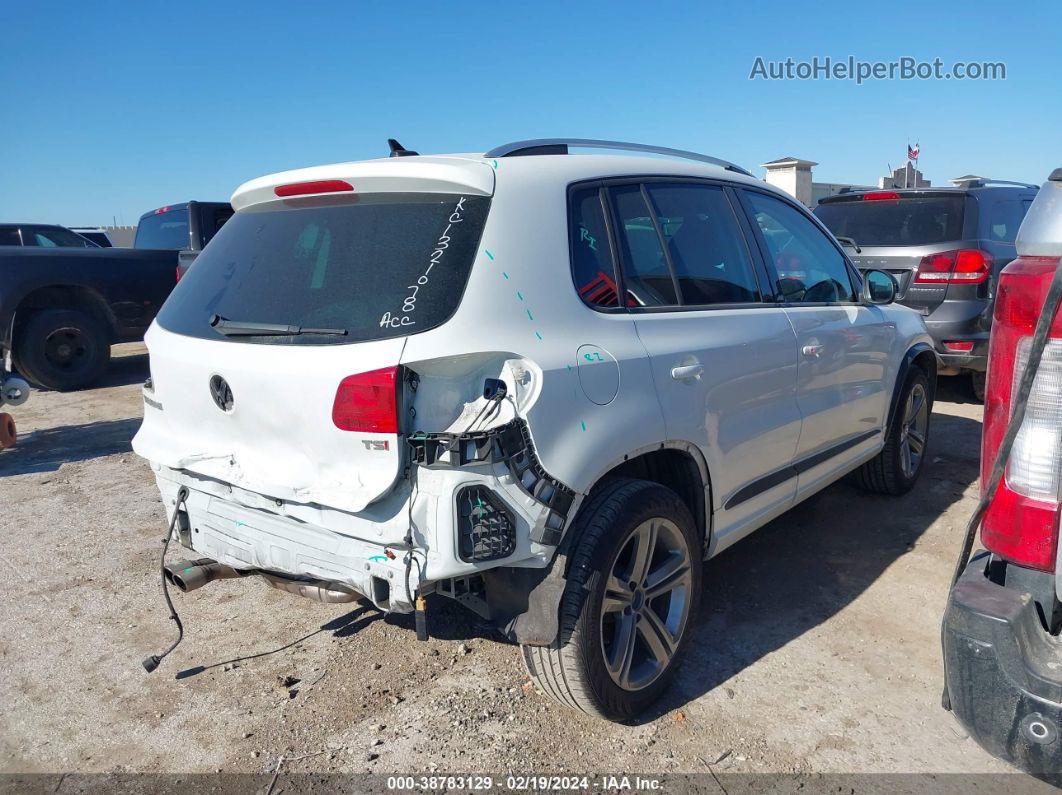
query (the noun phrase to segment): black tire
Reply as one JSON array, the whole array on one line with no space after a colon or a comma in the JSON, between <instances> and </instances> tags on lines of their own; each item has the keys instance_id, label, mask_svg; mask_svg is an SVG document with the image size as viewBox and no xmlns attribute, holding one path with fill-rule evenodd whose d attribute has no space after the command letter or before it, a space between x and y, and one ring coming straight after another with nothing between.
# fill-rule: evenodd
<instances>
[{"instance_id":1,"label":"black tire","mask_svg":"<svg viewBox=\"0 0 1062 795\"><path fill-rule=\"evenodd\" d=\"M99 378L106 368L110 359L110 339L105 327L89 314L74 310L44 310L31 315L27 322L18 330L14 344L13 358L20 373L32 382L44 387L60 391L76 390L87 386Z\"/></svg>"},{"instance_id":2,"label":"black tire","mask_svg":"<svg viewBox=\"0 0 1062 795\"><path fill-rule=\"evenodd\" d=\"M856 485L865 490L877 493L896 496L906 493L914 486L922 470L928 450L930 422L932 407L931 396L927 377L920 368L912 366L907 375L899 398L897 415L888 431L885 447L872 459L853 472L853 479ZM906 447L912 451L916 447L910 443L918 437L911 435L907 414L913 395L920 395L924 402L925 420L920 449L913 467L905 466Z\"/></svg>"},{"instance_id":3,"label":"black tire","mask_svg":"<svg viewBox=\"0 0 1062 795\"><path fill-rule=\"evenodd\" d=\"M971 385L974 396L977 401L983 403L985 398L986 382L986 371L971 371Z\"/></svg>"},{"instance_id":4,"label":"black tire","mask_svg":"<svg viewBox=\"0 0 1062 795\"><path fill-rule=\"evenodd\" d=\"M659 697L673 675L690 636L700 600L702 561L701 544L692 515L678 496L670 489L649 481L621 478L610 480L589 498L571 531L577 534L560 608L559 637L548 647L521 646L526 670L539 689L559 703L610 721L627 721L642 712ZM637 570L638 545L645 536L648 520L658 529L648 531L653 551L642 586L656 577L663 582L681 584L661 596L649 598L641 587L629 590L630 606L619 610L604 610L606 593L612 606L618 601L606 587L614 568ZM636 672L644 681L636 687L625 688L616 681L606 662L606 645L612 646L615 657L620 646L620 621L628 628L629 650L618 676L634 685ZM652 636L658 649L674 650L662 665L646 639ZM688 551L688 571L682 571L680 541ZM635 672L634 658L642 655Z\"/></svg>"}]
</instances>

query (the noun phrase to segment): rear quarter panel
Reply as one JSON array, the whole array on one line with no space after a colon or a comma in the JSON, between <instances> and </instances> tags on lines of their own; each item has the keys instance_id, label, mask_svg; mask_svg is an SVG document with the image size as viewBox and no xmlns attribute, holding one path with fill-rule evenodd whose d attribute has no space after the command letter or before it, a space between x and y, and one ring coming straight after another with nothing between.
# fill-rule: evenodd
<instances>
[{"instance_id":1,"label":"rear quarter panel","mask_svg":"<svg viewBox=\"0 0 1062 795\"><path fill-rule=\"evenodd\" d=\"M576 491L584 494L601 474L636 449L664 442L665 434L662 412L653 387L649 360L629 314L607 315L592 310L579 299L572 282L568 244L567 179L559 179L542 157L540 169L506 160L498 161L496 193L462 303L453 318L438 329L408 337L402 361L416 371L418 364L444 357L497 353L500 358L522 360L527 378L538 382L521 387L534 396L525 414L539 459L548 473ZM452 417L457 417L464 401L472 401L483 391L481 378L467 380L464 393L453 393ZM424 427L425 432L444 429Z\"/></svg>"}]
</instances>

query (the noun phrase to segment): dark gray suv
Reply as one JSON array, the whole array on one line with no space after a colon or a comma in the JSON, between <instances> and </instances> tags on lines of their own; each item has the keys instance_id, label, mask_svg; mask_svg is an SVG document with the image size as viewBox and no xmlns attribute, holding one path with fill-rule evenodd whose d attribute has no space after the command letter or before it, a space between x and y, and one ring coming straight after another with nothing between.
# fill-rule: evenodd
<instances>
[{"instance_id":1,"label":"dark gray suv","mask_svg":"<svg viewBox=\"0 0 1062 795\"><path fill-rule=\"evenodd\" d=\"M838 237L853 240L856 250L849 252L854 263L862 270L888 270L898 282L898 302L921 312L943 364L940 374L971 373L975 395L983 399L993 301L999 273L1016 256L1014 240L1018 229L1039 188L1033 185L977 179L963 182L959 187L848 192L823 199L813 213Z\"/></svg>"}]
</instances>

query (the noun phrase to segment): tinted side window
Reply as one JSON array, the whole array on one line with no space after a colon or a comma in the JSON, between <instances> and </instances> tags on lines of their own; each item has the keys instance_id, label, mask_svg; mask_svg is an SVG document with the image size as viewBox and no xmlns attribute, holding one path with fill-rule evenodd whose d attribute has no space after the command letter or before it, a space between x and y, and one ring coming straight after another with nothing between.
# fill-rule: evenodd
<instances>
[{"instance_id":1,"label":"tinted side window","mask_svg":"<svg viewBox=\"0 0 1062 795\"><path fill-rule=\"evenodd\" d=\"M29 245L34 245L44 247L94 247L86 239L69 230L57 227L36 227L29 230L32 234L27 234L27 230L23 228L23 239Z\"/></svg>"},{"instance_id":2,"label":"tinted side window","mask_svg":"<svg viewBox=\"0 0 1062 795\"><path fill-rule=\"evenodd\" d=\"M0 228L0 246L21 246L22 242L17 228Z\"/></svg>"},{"instance_id":3,"label":"tinted side window","mask_svg":"<svg viewBox=\"0 0 1062 795\"><path fill-rule=\"evenodd\" d=\"M1001 242L1014 242L1019 227L1027 209L1022 202L1016 199L995 201L991 206L986 237L990 240Z\"/></svg>"},{"instance_id":4,"label":"tinted side window","mask_svg":"<svg viewBox=\"0 0 1062 795\"><path fill-rule=\"evenodd\" d=\"M786 301L814 303L827 302L852 302L856 300L844 257L823 232L797 210L782 200L754 191L746 191L745 194L751 205L755 221L762 233L769 257L778 273L777 288Z\"/></svg>"},{"instance_id":5,"label":"tinted side window","mask_svg":"<svg viewBox=\"0 0 1062 795\"><path fill-rule=\"evenodd\" d=\"M614 269L600 196L600 188L594 187L573 191L571 201L570 238L574 285L579 294L587 303L602 307L619 307L619 301Z\"/></svg>"},{"instance_id":6,"label":"tinted side window","mask_svg":"<svg viewBox=\"0 0 1062 795\"><path fill-rule=\"evenodd\" d=\"M679 285L683 305L754 302L760 299L751 258L730 204L722 188L716 186L670 183L647 186Z\"/></svg>"},{"instance_id":7,"label":"tinted side window","mask_svg":"<svg viewBox=\"0 0 1062 795\"><path fill-rule=\"evenodd\" d=\"M618 228L617 232L623 263L624 283L627 294L628 304L632 306L667 306L679 304L675 288L652 216L645 203L639 185L613 189L612 194Z\"/></svg>"}]
</instances>

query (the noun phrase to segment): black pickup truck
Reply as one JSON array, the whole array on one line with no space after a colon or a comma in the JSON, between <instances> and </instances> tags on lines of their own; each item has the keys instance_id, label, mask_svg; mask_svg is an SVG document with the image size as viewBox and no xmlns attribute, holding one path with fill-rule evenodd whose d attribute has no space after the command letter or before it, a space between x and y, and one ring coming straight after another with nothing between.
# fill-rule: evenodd
<instances>
[{"instance_id":1,"label":"black pickup truck","mask_svg":"<svg viewBox=\"0 0 1062 795\"><path fill-rule=\"evenodd\" d=\"M0 352L6 365L38 385L63 391L83 388L97 379L108 365L111 344L140 339L176 282L177 252L109 248L0 248Z\"/></svg>"},{"instance_id":2,"label":"black pickup truck","mask_svg":"<svg viewBox=\"0 0 1062 795\"><path fill-rule=\"evenodd\" d=\"M190 201L162 207L144 214L139 220L134 245L138 249L171 249L180 251L176 274L178 281L204 246L235 212L228 202L212 202Z\"/></svg>"},{"instance_id":3,"label":"black pickup truck","mask_svg":"<svg viewBox=\"0 0 1062 795\"><path fill-rule=\"evenodd\" d=\"M181 274L178 268L181 258L201 250L233 211L228 203L188 202L152 211L141 219L134 248L74 248L0 247L0 373L14 369L39 386L65 391L83 388L97 379L107 367L112 343L140 340Z\"/></svg>"}]
</instances>

